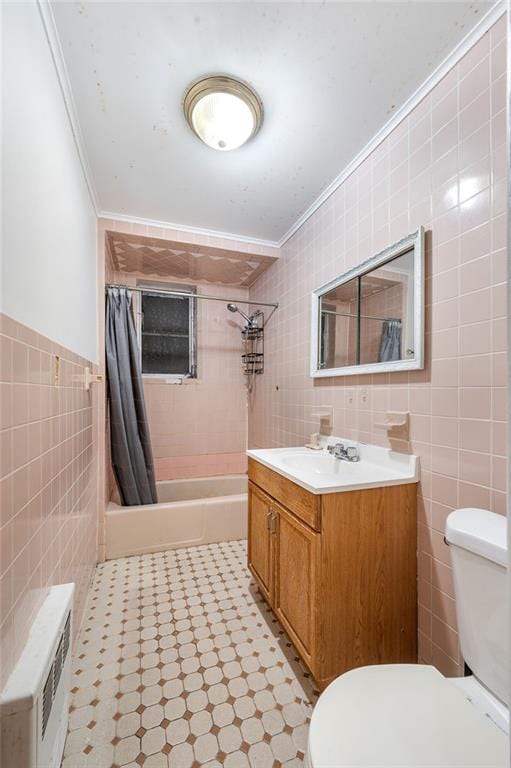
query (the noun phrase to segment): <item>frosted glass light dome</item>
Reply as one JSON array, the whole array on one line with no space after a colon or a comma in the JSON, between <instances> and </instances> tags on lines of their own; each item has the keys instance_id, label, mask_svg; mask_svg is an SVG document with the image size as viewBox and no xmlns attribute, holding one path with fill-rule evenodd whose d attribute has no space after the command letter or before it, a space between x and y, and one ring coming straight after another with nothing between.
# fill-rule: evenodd
<instances>
[{"instance_id":1,"label":"frosted glass light dome","mask_svg":"<svg viewBox=\"0 0 511 768\"><path fill-rule=\"evenodd\" d=\"M201 80L192 85L185 96L184 105L185 116L191 128L202 141L211 148L222 151L233 150L243 145L258 131L262 121L262 103L253 90L239 80L224 76L212 76Z\"/></svg>"}]
</instances>

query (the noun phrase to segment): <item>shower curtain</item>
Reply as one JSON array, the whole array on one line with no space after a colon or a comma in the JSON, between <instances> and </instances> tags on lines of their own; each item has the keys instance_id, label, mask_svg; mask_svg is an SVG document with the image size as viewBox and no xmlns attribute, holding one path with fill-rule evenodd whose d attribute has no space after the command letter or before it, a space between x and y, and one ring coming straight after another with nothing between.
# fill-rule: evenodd
<instances>
[{"instance_id":1,"label":"shower curtain","mask_svg":"<svg viewBox=\"0 0 511 768\"><path fill-rule=\"evenodd\" d=\"M385 362L401 360L401 320L388 320L383 322L379 351L378 362Z\"/></svg>"},{"instance_id":2,"label":"shower curtain","mask_svg":"<svg viewBox=\"0 0 511 768\"><path fill-rule=\"evenodd\" d=\"M112 464L120 495L122 504L128 506L153 503L157 501L153 460L145 408L137 338L131 310L131 291L125 288L109 288L107 294L106 319L106 359L108 379L108 395L110 410L110 427Z\"/></svg>"}]
</instances>

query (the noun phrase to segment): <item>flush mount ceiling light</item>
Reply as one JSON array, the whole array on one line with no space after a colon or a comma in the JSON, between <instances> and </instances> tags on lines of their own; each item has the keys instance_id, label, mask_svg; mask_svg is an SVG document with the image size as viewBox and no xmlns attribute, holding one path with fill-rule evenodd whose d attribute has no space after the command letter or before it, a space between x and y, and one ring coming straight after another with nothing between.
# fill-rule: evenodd
<instances>
[{"instance_id":1,"label":"flush mount ceiling light","mask_svg":"<svg viewBox=\"0 0 511 768\"><path fill-rule=\"evenodd\" d=\"M191 85L184 98L184 112L189 125L196 135L209 147L222 151L233 150L243 145L259 130L263 117L263 105L256 93L246 84L229 76L217 75L203 78Z\"/></svg>"}]
</instances>

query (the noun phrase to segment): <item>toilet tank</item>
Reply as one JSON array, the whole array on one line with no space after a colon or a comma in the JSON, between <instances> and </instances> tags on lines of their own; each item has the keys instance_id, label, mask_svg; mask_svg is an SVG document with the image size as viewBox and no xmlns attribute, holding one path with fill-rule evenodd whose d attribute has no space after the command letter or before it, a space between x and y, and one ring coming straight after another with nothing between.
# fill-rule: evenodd
<instances>
[{"instance_id":1,"label":"toilet tank","mask_svg":"<svg viewBox=\"0 0 511 768\"><path fill-rule=\"evenodd\" d=\"M468 508L454 511L448 516L446 524L446 539L449 544L453 569L456 609L460 644L463 657L477 680L509 707L508 611L507 604L507 521L505 517L485 510Z\"/></svg>"}]
</instances>

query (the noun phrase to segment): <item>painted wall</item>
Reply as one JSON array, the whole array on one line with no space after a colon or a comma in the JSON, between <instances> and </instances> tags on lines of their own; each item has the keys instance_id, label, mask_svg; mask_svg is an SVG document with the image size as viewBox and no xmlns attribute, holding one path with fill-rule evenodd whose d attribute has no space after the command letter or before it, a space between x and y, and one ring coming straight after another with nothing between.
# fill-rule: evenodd
<instances>
[{"instance_id":1,"label":"painted wall","mask_svg":"<svg viewBox=\"0 0 511 768\"><path fill-rule=\"evenodd\" d=\"M98 361L96 311L96 218L82 171L67 113L38 8L36 2L6 3L3 9L3 67L2 92L3 206L1 311L89 360Z\"/></svg>"},{"instance_id":2,"label":"painted wall","mask_svg":"<svg viewBox=\"0 0 511 768\"><path fill-rule=\"evenodd\" d=\"M310 415L317 404L334 406L333 434L367 442L387 444L386 436L374 427L386 410L411 411L410 443L400 447L420 455L423 476L419 488L419 632L421 661L434 663L446 674L456 675L463 671L458 644L450 554L443 541L445 518L452 509L461 506L481 506L505 514L506 490L506 74L505 20L501 19L300 229L282 248L281 259L264 274L250 293L253 299L279 300L280 307L268 326L266 340L266 374L258 380L257 392L249 416L249 445L263 447L303 444L319 425ZM427 228L427 254L426 369L419 372L314 380L309 377L310 291L373 255L422 224Z\"/></svg>"},{"instance_id":3,"label":"painted wall","mask_svg":"<svg viewBox=\"0 0 511 768\"><path fill-rule=\"evenodd\" d=\"M2 314L0 318L0 623L1 688L21 652L34 617L50 585L71 581L76 583L75 628L80 626L88 586L96 560L99 482L97 473L98 393L84 390L83 369L97 359L96 222L37 4L28 2L3 6L3 169ZM60 361L60 376L57 381L57 357Z\"/></svg>"}]
</instances>

